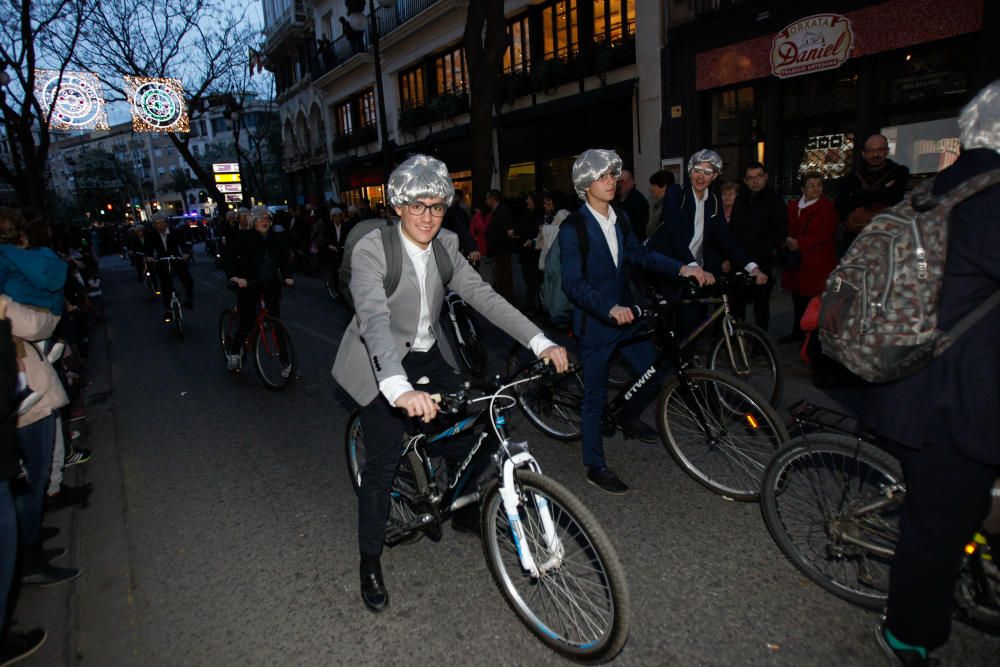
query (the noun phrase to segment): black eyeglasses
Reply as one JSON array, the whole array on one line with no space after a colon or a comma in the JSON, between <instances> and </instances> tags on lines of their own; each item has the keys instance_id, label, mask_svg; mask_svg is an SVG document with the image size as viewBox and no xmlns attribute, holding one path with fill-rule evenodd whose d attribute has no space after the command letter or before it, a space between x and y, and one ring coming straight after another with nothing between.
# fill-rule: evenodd
<instances>
[{"instance_id":1,"label":"black eyeglasses","mask_svg":"<svg viewBox=\"0 0 1000 667\"><path fill-rule=\"evenodd\" d=\"M439 218L444 216L447 210L447 206L442 203L438 203L429 205L417 201L407 203L406 206L409 213L415 216L422 216L426 209L430 211L432 217Z\"/></svg>"}]
</instances>

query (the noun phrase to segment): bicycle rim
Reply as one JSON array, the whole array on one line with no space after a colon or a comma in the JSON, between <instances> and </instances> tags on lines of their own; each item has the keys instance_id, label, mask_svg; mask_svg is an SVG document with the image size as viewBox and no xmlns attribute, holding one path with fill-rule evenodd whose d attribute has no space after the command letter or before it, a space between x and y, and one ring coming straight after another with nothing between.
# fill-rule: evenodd
<instances>
[{"instance_id":1,"label":"bicycle rim","mask_svg":"<svg viewBox=\"0 0 1000 667\"><path fill-rule=\"evenodd\" d=\"M787 431L772 407L756 392L748 386L718 372L703 370L687 370L686 375L691 384L683 384L679 375L661 389L657 410L658 426L664 446L687 474L707 488L725 497L743 501L756 500L765 468L780 445L788 440Z\"/></svg>"},{"instance_id":2,"label":"bicycle rim","mask_svg":"<svg viewBox=\"0 0 1000 667\"><path fill-rule=\"evenodd\" d=\"M541 475L527 471L516 471L515 476L519 502L518 510L525 537L522 547L528 548L537 564L545 564L536 579L522 569L515 540L495 481L487 493L482 507L483 547L485 556L496 584L510 606L537 638L558 652L580 660L593 661L610 659L620 651L628 636L629 597L623 569L606 535L580 501L562 486ZM546 507L551 514L561 548L553 550L546 545L540 514Z\"/></svg>"},{"instance_id":3,"label":"bicycle rim","mask_svg":"<svg viewBox=\"0 0 1000 667\"><path fill-rule=\"evenodd\" d=\"M780 549L798 569L826 590L851 603L874 609L883 608L887 599L892 551L895 545L904 493L887 500L885 489L902 481L898 463L891 457L871 445L843 436L822 434L799 437L777 455L767 471L762 487L761 508L768 529ZM886 555L857 544L858 540L890 552Z\"/></svg>"},{"instance_id":4,"label":"bicycle rim","mask_svg":"<svg viewBox=\"0 0 1000 667\"><path fill-rule=\"evenodd\" d=\"M544 377L536 382L520 385L514 389L519 405L530 422L542 432L558 440L569 441L577 439L582 435L582 406L584 391L582 376L580 371ZM511 356L508 369L512 375L522 366L516 353Z\"/></svg>"},{"instance_id":5,"label":"bicycle rim","mask_svg":"<svg viewBox=\"0 0 1000 667\"><path fill-rule=\"evenodd\" d=\"M172 306L173 321L176 333L179 339L183 340L184 336L183 319L182 310L179 304L175 303Z\"/></svg>"},{"instance_id":6,"label":"bicycle rim","mask_svg":"<svg viewBox=\"0 0 1000 667\"><path fill-rule=\"evenodd\" d=\"M282 322L272 317L265 317L262 321L255 337L254 348L255 363L259 376L266 386L271 389L279 389L285 386L293 377L295 368L294 350L286 328Z\"/></svg>"},{"instance_id":7,"label":"bicycle rim","mask_svg":"<svg viewBox=\"0 0 1000 667\"><path fill-rule=\"evenodd\" d=\"M782 387L781 369L774 347L766 333L757 327L743 323L737 323L731 336L732 356L730 356L724 336L720 336L713 345L708 362L709 369L723 372L749 385L768 400L774 406L779 406Z\"/></svg>"}]
</instances>

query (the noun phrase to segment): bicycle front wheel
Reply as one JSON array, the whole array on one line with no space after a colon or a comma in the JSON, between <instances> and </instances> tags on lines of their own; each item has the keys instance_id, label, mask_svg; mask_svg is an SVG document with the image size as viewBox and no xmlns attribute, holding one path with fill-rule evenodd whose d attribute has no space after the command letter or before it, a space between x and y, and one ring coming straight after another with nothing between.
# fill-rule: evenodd
<instances>
[{"instance_id":1,"label":"bicycle front wheel","mask_svg":"<svg viewBox=\"0 0 1000 667\"><path fill-rule=\"evenodd\" d=\"M224 360L228 361L229 350L231 349L233 340L238 336L239 319L237 313L230 309L223 309L220 315L219 326L219 341Z\"/></svg>"},{"instance_id":2,"label":"bicycle front wheel","mask_svg":"<svg viewBox=\"0 0 1000 667\"><path fill-rule=\"evenodd\" d=\"M721 335L714 343L710 352L707 365L709 369L723 372L751 386L769 401L772 406L779 407L783 384L783 379L776 349L768 334L757 326L733 320L733 334L728 338L729 346L725 335Z\"/></svg>"},{"instance_id":3,"label":"bicycle front wheel","mask_svg":"<svg viewBox=\"0 0 1000 667\"><path fill-rule=\"evenodd\" d=\"M171 307L175 331L179 340L184 340L184 335L183 318L182 309L179 302L173 302Z\"/></svg>"},{"instance_id":4,"label":"bicycle front wheel","mask_svg":"<svg viewBox=\"0 0 1000 667\"><path fill-rule=\"evenodd\" d=\"M582 434L582 407L584 392L582 372L578 370L570 373L557 374L542 378L537 381L516 386L513 389L520 407L530 422L541 431L552 438L563 441L572 441L580 438ZM508 374L512 375L518 372L524 363L519 349L514 349L508 360Z\"/></svg>"},{"instance_id":5,"label":"bicycle front wheel","mask_svg":"<svg viewBox=\"0 0 1000 667\"><path fill-rule=\"evenodd\" d=\"M904 496L900 466L895 459L871 444L854 438L832 434L815 434L798 437L778 453L767 469L762 485L761 510L768 529L779 548L802 573L828 591L851 603L873 609L883 609L887 599L890 567L896 541Z\"/></svg>"},{"instance_id":6,"label":"bicycle front wheel","mask_svg":"<svg viewBox=\"0 0 1000 667\"><path fill-rule=\"evenodd\" d=\"M788 440L787 431L774 409L762 396L747 385L717 371L690 369L665 384L660 393L657 408L659 433L666 449L685 472L699 483L716 493L735 500L748 501L757 499L764 470L777 449Z\"/></svg>"},{"instance_id":7,"label":"bicycle front wheel","mask_svg":"<svg viewBox=\"0 0 1000 667\"><path fill-rule=\"evenodd\" d=\"M282 389L294 377L295 367L295 357L291 337L284 323L276 318L268 316L263 318L257 330L253 346L255 364L258 375L267 388L274 390Z\"/></svg>"},{"instance_id":8,"label":"bicycle front wheel","mask_svg":"<svg viewBox=\"0 0 1000 667\"><path fill-rule=\"evenodd\" d=\"M591 514L578 499L562 486L550 479L534 472L520 470L515 472L519 516L525 540L522 544L515 538L495 480L486 492L482 504L482 533L484 554L495 583L513 610L538 639L560 654L582 661L593 662L610 660L620 652L628 636L630 608L629 594L622 566L610 541ZM519 549L528 549L539 568L539 577L533 577L521 567ZM554 523L556 540L548 544L542 522L546 512Z\"/></svg>"}]
</instances>

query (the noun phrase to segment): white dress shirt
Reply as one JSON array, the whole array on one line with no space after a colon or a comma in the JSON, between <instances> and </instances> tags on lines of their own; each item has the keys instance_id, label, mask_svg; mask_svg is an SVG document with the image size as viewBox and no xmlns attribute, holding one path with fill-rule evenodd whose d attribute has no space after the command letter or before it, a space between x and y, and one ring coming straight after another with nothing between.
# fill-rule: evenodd
<instances>
[{"instance_id":1,"label":"white dress shirt","mask_svg":"<svg viewBox=\"0 0 1000 667\"><path fill-rule=\"evenodd\" d=\"M704 224L704 209L708 194L707 189L702 199L699 200L696 193L694 193L695 206L694 227L692 238L689 248L695 261L689 263L689 266L702 266L704 261L703 251L705 222ZM743 268L749 273L758 267L757 263L751 261Z\"/></svg>"},{"instance_id":2,"label":"white dress shirt","mask_svg":"<svg viewBox=\"0 0 1000 667\"><path fill-rule=\"evenodd\" d=\"M597 221L606 239L614 263L617 268L619 262L618 251L618 244L616 228L616 215L614 209L609 204L607 217L603 216L591 207L589 203L584 204Z\"/></svg>"},{"instance_id":3,"label":"white dress shirt","mask_svg":"<svg viewBox=\"0 0 1000 667\"><path fill-rule=\"evenodd\" d=\"M402 224L398 225L403 243L403 247L413 264L416 274L420 292L420 312L416 335L409 350L416 352L428 352L436 342L432 327L432 320L426 294L426 277L428 262L432 259L433 249L429 244L426 249L422 249L402 232ZM413 387L405 375L394 375L379 381L379 390L392 406L402 393L413 391ZM537 356L547 348L555 344L539 332L529 343L532 352Z\"/></svg>"}]
</instances>

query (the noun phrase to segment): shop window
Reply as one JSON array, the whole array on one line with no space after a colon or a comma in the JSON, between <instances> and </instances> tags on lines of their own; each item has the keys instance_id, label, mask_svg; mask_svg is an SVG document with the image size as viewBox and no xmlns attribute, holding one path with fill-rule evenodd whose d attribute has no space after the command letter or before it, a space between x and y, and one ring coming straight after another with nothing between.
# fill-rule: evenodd
<instances>
[{"instance_id":1,"label":"shop window","mask_svg":"<svg viewBox=\"0 0 1000 667\"><path fill-rule=\"evenodd\" d=\"M374 89L369 89L363 93L357 98L359 113L358 123L359 127L374 127L376 123L377 117L375 101Z\"/></svg>"},{"instance_id":2,"label":"shop window","mask_svg":"<svg viewBox=\"0 0 1000 667\"><path fill-rule=\"evenodd\" d=\"M842 132L844 133L818 134L808 136L804 149L798 162L795 177L796 181L800 180L806 173L815 172L820 174L825 181L831 181L841 177L848 173L853 163L854 147L854 132ZM789 187L794 189L795 183L789 184ZM791 140L789 144L795 143Z\"/></svg>"},{"instance_id":3,"label":"shop window","mask_svg":"<svg viewBox=\"0 0 1000 667\"><path fill-rule=\"evenodd\" d=\"M402 109L407 109L423 105L425 101L424 84L424 73L423 66L419 66L401 73L399 78L400 96L402 104Z\"/></svg>"},{"instance_id":4,"label":"shop window","mask_svg":"<svg viewBox=\"0 0 1000 667\"><path fill-rule=\"evenodd\" d=\"M504 54L503 72L522 72L530 70L530 38L528 17L525 16L508 24L507 33L509 45Z\"/></svg>"},{"instance_id":5,"label":"shop window","mask_svg":"<svg viewBox=\"0 0 1000 667\"><path fill-rule=\"evenodd\" d=\"M533 161L508 165L503 184L503 191L510 196L520 197L535 189L535 165Z\"/></svg>"},{"instance_id":6,"label":"shop window","mask_svg":"<svg viewBox=\"0 0 1000 667\"><path fill-rule=\"evenodd\" d=\"M544 55L545 60L557 58L565 59L576 54L579 48L576 0L564 0L545 6L542 10L542 16Z\"/></svg>"},{"instance_id":7,"label":"shop window","mask_svg":"<svg viewBox=\"0 0 1000 667\"><path fill-rule=\"evenodd\" d=\"M439 56L435 60L436 81L438 94L451 93L466 93L468 79L463 49L460 47Z\"/></svg>"},{"instance_id":8,"label":"shop window","mask_svg":"<svg viewBox=\"0 0 1000 667\"><path fill-rule=\"evenodd\" d=\"M605 41L618 42L625 38L633 36L635 32L635 0L594 0L594 40L598 42Z\"/></svg>"},{"instance_id":9,"label":"shop window","mask_svg":"<svg viewBox=\"0 0 1000 667\"><path fill-rule=\"evenodd\" d=\"M337 132L338 136L348 136L353 130L353 124L350 101L338 105L335 109L335 113L337 125Z\"/></svg>"},{"instance_id":10,"label":"shop window","mask_svg":"<svg viewBox=\"0 0 1000 667\"><path fill-rule=\"evenodd\" d=\"M759 121L756 111L754 90L751 86L714 93L712 97L713 128L712 135L712 145L718 145L736 143L756 143L759 139Z\"/></svg>"},{"instance_id":11,"label":"shop window","mask_svg":"<svg viewBox=\"0 0 1000 667\"><path fill-rule=\"evenodd\" d=\"M959 129L956 118L944 119L882 128L881 132L889 141L891 159L908 167L912 174L933 174L951 165L957 158L960 151Z\"/></svg>"}]
</instances>

